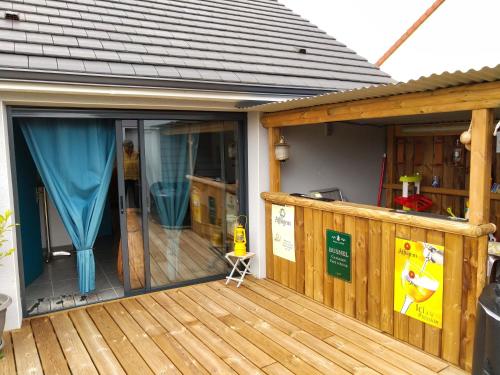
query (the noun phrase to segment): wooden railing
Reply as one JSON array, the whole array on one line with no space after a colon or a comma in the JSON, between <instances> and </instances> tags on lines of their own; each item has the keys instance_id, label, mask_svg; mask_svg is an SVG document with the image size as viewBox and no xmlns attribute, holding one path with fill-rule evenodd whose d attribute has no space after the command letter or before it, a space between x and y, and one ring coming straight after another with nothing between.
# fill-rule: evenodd
<instances>
[{"instance_id":1,"label":"wooden railing","mask_svg":"<svg viewBox=\"0 0 500 375\"><path fill-rule=\"evenodd\" d=\"M489 224L476 226L461 222L396 213L386 209L341 202L328 203L290 196L284 193L263 193L262 197L266 203L266 257L267 277L386 333L444 359L465 369L471 369L477 299L486 282L487 234L495 231L495 225ZM395 237L411 240L424 241L445 246L443 305L443 328L439 329L393 311ZM295 239L296 263L273 255L271 221L271 204L295 205ZM348 283L327 275L325 262L326 232L327 228L351 234L352 252L352 282Z\"/></svg>"}]
</instances>

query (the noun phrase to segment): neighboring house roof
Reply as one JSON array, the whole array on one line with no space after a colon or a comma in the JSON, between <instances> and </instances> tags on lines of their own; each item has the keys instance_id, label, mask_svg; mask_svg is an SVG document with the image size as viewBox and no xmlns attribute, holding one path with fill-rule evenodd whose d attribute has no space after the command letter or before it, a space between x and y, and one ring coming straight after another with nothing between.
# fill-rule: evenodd
<instances>
[{"instance_id":1,"label":"neighboring house roof","mask_svg":"<svg viewBox=\"0 0 500 375\"><path fill-rule=\"evenodd\" d=\"M305 95L328 91L351 89L368 85L392 82L389 76L347 47L274 0L18 0L10 1L0 0L0 77L100 83L117 83L156 86L172 86L189 83L195 88L241 90L288 93ZM19 14L20 21L5 19L6 10Z\"/></svg>"},{"instance_id":2,"label":"neighboring house roof","mask_svg":"<svg viewBox=\"0 0 500 375\"><path fill-rule=\"evenodd\" d=\"M396 95L414 93L454 87L471 84L500 81L500 64L493 67L485 67L479 70L474 70L450 72L445 72L441 74L435 74L406 82L397 83L367 87L339 92L328 93L316 96L293 99L280 102L257 105L246 108L252 111L269 112L275 112L309 107L327 104L334 104L374 98L388 97Z\"/></svg>"}]
</instances>

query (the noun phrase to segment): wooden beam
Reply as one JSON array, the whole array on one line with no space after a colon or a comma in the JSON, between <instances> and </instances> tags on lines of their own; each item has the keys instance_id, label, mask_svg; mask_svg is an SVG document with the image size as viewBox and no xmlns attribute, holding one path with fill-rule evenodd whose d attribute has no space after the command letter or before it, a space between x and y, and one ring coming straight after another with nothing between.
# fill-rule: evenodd
<instances>
[{"instance_id":1,"label":"wooden beam","mask_svg":"<svg viewBox=\"0 0 500 375\"><path fill-rule=\"evenodd\" d=\"M272 128L268 130L268 149L269 163L270 185L270 192L279 192L281 189L281 184L280 161L276 160L275 155L275 144L279 143L280 133L280 128Z\"/></svg>"},{"instance_id":2,"label":"wooden beam","mask_svg":"<svg viewBox=\"0 0 500 375\"><path fill-rule=\"evenodd\" d=\"M383 118L387 117L472 110L488 108L495 108L500 106L500 81L475 84L423 92L397 95L372 99L368 99L332 104L328 104L263 114L262 123L265 128L316 124L328 122Z\"/></svg>"},{"instance_id":3,"label":"wooden beam","mask_svg":"<svg viewBox=\"0 0 500 375\"><path fill-rule=\"evenodd\" d=\"M445 0L436 0L431 7L427 9L421 17L398 39L384 54L375 64L378 68L392 55L429 17L443 4Z\"/></svg>"},{"instance_id":4,"label":"wooden beam","mask_svg":"<svg viewBox=\"0 0 500 375\"><path fill-rule=\"evenodd\" d=\"M415 227L435 231L446 232L471 237L476 237L485 236L496 231L496 225L489 223L478 225L473 225L467 222L462 221L448 220L444 218L437 218L396 212L391 209L373 206L340 201L326 202L307 198L295 197L283 192L262 192L261 196L266 202L281 205L292 205L298 207L303 207L304 209L319 210L347 216L380 221L410 227ZM311 218L304 218L305 221L311 221L312 215Z\"/></svg>"},{"instance_id":5,"label":"wooden beam","mask_svg":"<svg viewBox=\"0 0 500 375\"><path fill-rule=\"evenodd\" d=\"M471 151L470 174L469 223L477 225L489 223L490 198L491 180L492 153L493 129L493 111L489 109L480 109L472 112L472 136Z\"/></svg>"}]
</instances>

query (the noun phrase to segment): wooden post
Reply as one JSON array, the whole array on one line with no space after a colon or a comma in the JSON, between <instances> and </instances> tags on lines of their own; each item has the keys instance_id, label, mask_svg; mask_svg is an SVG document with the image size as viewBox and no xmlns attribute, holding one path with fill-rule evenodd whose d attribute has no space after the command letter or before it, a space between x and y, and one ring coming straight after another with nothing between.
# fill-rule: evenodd
<instances>
[{"instance_id":1,"label":"wooden post","mask_svg":"<svg viewBox=\"0 0 500 375\"><path fill-rule=\"evenodd\" d=\"M470 172L470 178L469 219L469 223L477 225L489 223L491 177L493 128L493 113L491 109L482 109L472 111L472 134Z\"/></svg>"},{"instance_id":2,"label":"wooden post","mask_svg":"<svg viewBox=\"0 0 500 375\"><path fill-rule=\"evenodd\" d=\"M279 143L280 133L280 128L268 128L268 149L270 181L270 192L279 192L281 189L280 165L280 161L276 160L275 155L275 144Z\"/></svg>"}]
</instances>

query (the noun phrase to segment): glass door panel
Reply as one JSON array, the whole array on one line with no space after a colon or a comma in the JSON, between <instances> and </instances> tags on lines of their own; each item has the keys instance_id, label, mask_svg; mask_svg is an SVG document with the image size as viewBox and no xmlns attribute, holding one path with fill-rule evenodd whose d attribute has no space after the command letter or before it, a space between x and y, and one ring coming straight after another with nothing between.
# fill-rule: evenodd
<instances>
[{"instance_id":1,"label":"glass door panel","mask_svg":"<svg viewBox=\"0 0 500 375\"><path fill-rule=\"evenodd\" d=\"M118 275L124 278L125 291L146 289L144 240L143 235L142 203L141 148L141 138L138 120L122 120L117 124L117 145L122 147L118 150L118 170L120 201L121 238L119 250Z\"/></svg>"},{"instance_id":2,"label":"glass door panel","mask_svg":"<svg viewBox=\"0 0 500 375\"><path fill-rule=\"evenodd\" d=\"M210 121L144 120L145 163L143 167L146 173L148 245L149 249L150 282L152 287L167 286L174 283L185 282L222 274L228 270L223 254L232 249L232 227L238 213L238 149L236 139L237 122L229 121Z\"/></svg>"}]
</instances>

